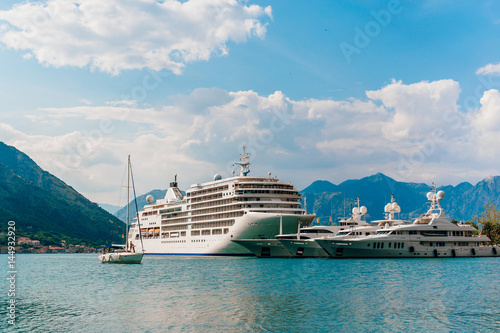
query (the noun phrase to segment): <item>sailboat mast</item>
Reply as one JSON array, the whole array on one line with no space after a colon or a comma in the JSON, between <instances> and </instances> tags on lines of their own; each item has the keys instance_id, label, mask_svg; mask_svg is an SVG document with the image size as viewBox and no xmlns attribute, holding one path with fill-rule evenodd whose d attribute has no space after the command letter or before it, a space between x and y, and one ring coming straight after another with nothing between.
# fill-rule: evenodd
<instances>
[{"instance_id":1,"label":"sailboat mast","mask_svg":"<svg viewBox=\"0 0 500 333\"><path fill-rule=\"evenodd\" d=\"M137 225L139 232L139 237L140 239L142 252L144 253L144 248L143 244L141 228L137 200L136 194L135 185L131 163L130 164L130 176L132 183L133 193L134 197L135 209L136 213Z\"/></svg>"},{"instance_id":2,"label":"sailboat mast","mask_svg":"<svg viewBox=\"0 0 500 333\"><path fill-rule=\"evenodd\" d=\"M128 239L129 219L129 203L130 203L129 199L130 179L130 155L128 155L127 168L127 208L126 227L125 240L126 246L126 250L128 253L129 249Z\"/></svg>"}]
</instances>

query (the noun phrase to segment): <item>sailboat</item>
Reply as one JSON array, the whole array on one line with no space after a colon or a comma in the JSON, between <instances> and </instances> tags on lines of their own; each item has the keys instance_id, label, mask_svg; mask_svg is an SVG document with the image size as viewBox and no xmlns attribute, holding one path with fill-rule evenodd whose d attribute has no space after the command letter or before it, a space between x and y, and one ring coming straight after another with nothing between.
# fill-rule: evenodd
<instances>
[{"instance_id":1,"label":"sailboat","mask_svg":"<svg viewBox=\"0 0 500 333\"><path fill-rule=\"evenodd\" d=\"M144 255L144 248L142 245L142 235L140 235L141 245L141 252L136 252L133 243L128 241L129 230L129 204L130 180L132 181L132 185L136 210L138 213L137 205L137 201L135 193L135 187L134 183L131 163L129 154L127 165L127 209L126 228L125 245L118 245L114 244L111 246L102 248L99 252L98 256L99 260L103 263L135 264L140 264ZM139 229L140 229L140 221L137 213L136 212Z\"/></svg>"}]
</instances>

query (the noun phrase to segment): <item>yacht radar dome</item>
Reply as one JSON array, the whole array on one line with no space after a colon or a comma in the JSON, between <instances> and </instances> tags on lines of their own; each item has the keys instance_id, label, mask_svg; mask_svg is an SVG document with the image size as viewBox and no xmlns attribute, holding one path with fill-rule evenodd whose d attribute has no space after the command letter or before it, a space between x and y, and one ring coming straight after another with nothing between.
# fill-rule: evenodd
<instances>
[{"instance_id":1,"label":"yacht radar dome","mask_svg":"<svg viewBox=\"0 0 500 333\"><path fill-rule=\"evenodd\" d=\"M384 212L386 212L386 213L391 211L392 207L390 203L389 203L387 204L386 204L384 208Z\"/></svg>"},{"instance_id":2,"label":"yacht radar dome","mask_svg":"<svg viewBox=\"0 0 500 333\"><path fill-rule=\"evenodd\" d=\"M432 192L428 192L427 195L427 199L429 200L433 200L434 196L434 193Z\"/></svg>"},{"instance_id":3,"label":"yacht radar dome","mask_svg":"<svg viewBox=\"0 0 500 333\"><path fill-rule=\"evenodd\" d=\"M152 204L154 201L154 197L152 195L148 195L146 198L146 200L148 204Z\"/></svg>"},{"instance_id":4,"label":"yacht radar dome","mask_svg":"<svg viewBox=\"0 0 500 333\"><path fill-rule=\"evenodd\" d=\"M438 191L436 196L438 200L442 200L444 198L445 194L445 192L443 191Z\"/></svg>"},{"instance_id":5,"label":"yacht radar dome","mask_svg":"<svg viewBox=\"0 0 500 333\"><path fill-rule=\"evenodd\" d=\"M365 206L361 206L360 209L360 214L363 215L367 213L367 208Z\"/></svg>"}]
</instances>

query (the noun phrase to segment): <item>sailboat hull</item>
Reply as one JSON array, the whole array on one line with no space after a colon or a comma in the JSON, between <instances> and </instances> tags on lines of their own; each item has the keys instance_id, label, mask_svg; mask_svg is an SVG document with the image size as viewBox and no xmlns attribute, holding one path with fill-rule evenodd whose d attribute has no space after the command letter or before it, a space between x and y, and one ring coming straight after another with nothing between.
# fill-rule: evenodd
<instances>
[{"instance_id":1,"label":"sailboat hull","mask_svg":"<svg viewBox=\"0 0 500 333\"><path fill-rule=\"evenodd\" d=\"M99 254L99 260L103 263L109 263L130 264L140 264L142 260L143 256L143 253L129 253L126 252L122 253L103 253Z\"/></svg>"}]
</instances>

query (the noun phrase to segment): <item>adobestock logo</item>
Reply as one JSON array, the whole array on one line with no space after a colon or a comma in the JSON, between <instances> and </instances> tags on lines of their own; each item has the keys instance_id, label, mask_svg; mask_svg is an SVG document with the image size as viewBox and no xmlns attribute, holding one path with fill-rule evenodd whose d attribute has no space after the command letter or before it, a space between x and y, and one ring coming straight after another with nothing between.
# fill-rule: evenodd
<instances>
[{"instance_id":1,"label":"adobestock logo","mask_svg":"<svg viewBox=\"0 0 500 333\"><path fill-rule=\"evenodd\" d=\"M383 9L377 12L373 11L370 11L370 15L374 18L365 24L364 30L357 26L353 28L355 33L352 44L345 42L340 43L339 46L348 64L351 63L353 54L360 54L362 50L368 46L372 40L380 34L383 28L385 28L391 23L393 15L396 15L402 12L402 7L399 0L390 0L387 4L387 9Z\"/></svg>"}]
</instances>

